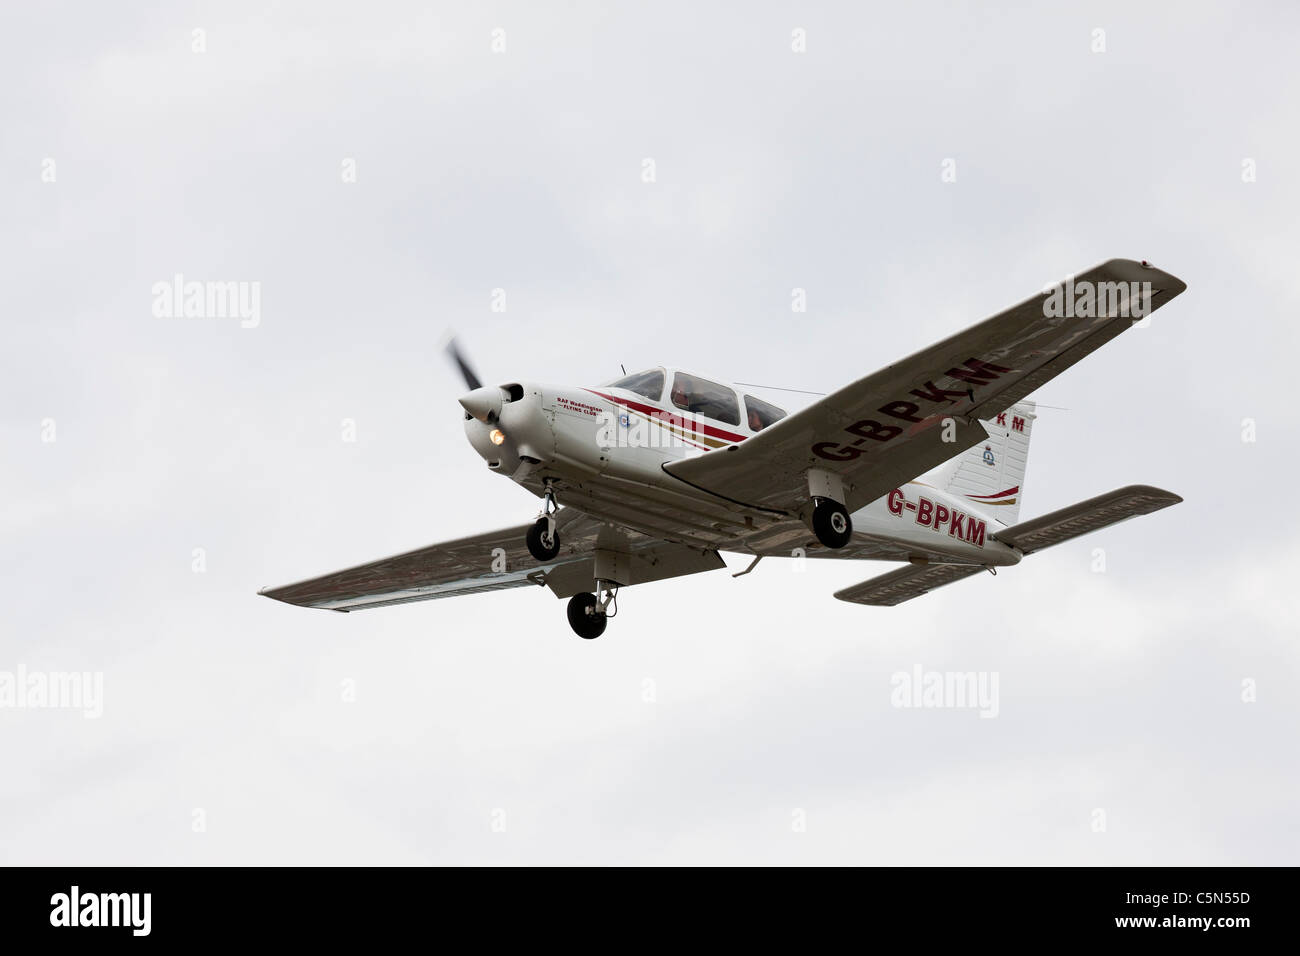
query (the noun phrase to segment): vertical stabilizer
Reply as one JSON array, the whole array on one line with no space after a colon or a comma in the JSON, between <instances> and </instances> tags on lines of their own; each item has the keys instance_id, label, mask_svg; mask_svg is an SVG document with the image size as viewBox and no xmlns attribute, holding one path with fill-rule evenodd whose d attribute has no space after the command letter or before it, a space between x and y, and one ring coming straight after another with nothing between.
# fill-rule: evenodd
<instances>
[{"instance_id":1,"label":"vertical stabilizer","mask_svg":"<svg viewBox=\"0 0 1300 956\"><path fill-rule=\"evenodd\" d=\"M965 498L975 510L985 513L1006 526L1017 523L1022 500L1030 437L1036 414L1035 403L1024 400L993 419L981 421L988 433L987 439L946 463L930 475L925 481L951 494Z\"/></svg>"}]
</instances>

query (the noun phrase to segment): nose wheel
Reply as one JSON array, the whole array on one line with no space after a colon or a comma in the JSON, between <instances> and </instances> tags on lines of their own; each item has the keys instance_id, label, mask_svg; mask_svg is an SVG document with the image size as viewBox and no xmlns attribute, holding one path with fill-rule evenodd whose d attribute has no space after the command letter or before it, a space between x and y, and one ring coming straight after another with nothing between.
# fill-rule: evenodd
<instances>
[{"instance_id":1,"label":"nose wheel","mask_svg":"<svg viewBox=\"0 0 1300 956\"><path fill-rule=\"evenodd\" d=\"M538 519L536 523L529 529L526 535L526 541L529 552L536 559L543 562L550 561L558 555L560 548L559 535L555 527L554 517L545 516Z\"/></svg>"},{"instance_id":2,"label":"nose wheel","mask_svg":"<svg viewBox=\"0 0 1300 956\"><path fill-rule=\"evenodd\" d=\"M555 517L558 508L553 491L548 483L546 489L542 511L537 520L526 534L526 544L531 555L540 562L552 561L560 552L560 540Z\"/></svg>"}]
</instances>

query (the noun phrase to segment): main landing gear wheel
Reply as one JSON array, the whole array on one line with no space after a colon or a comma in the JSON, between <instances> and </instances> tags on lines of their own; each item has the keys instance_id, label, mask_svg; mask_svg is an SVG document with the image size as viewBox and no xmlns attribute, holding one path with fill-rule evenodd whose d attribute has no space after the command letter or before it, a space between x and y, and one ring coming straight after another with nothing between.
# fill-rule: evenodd
<instances>
[{"instance_id":1,"label":"main landing gear wheel","mask_svg":"<svg viewBox=\"0 0 1300 956\"><path fill-rule=\"evenodd\" d=\"M560 548L560 542L558 530L554 529L554 519L549 517L540 517L528 531L526 535L526 541L528 549L532 556L539 561L550 561L558 555Z\"/></svg>"},{"instance_id":2,"label":"main landing gear wheel","mask_svg":"<svg viewBox=\"0 0 1300 956\"><path fill-rule=\"evenodd\" d=\"M570 625L578 636L587 640L595 639L603 634L607 625L607 617L604 611L599 608L599 602L595 594L587 592L574 595L568 603L567 614Z\"/></svg>"},{"instance_id":3,"label":"main landing gear wheel","mask_svg":"<svg viewBox=\"0 0 1300 956\"><path fill-rule=\"evenodd\" d=\"M852 526L850 517L846 509L840 503L828 498L816 498L814 502L814 508L812 516L812 528L819 542L830 549L838 549L844 547L852 537Z\"/></svg>"}]
</instances>

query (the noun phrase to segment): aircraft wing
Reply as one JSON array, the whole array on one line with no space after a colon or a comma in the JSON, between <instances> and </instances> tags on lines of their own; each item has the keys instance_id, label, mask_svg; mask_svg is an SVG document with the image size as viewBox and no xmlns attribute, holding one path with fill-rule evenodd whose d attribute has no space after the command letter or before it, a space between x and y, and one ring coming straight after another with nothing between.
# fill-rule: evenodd
<instances>
[{"instance_id":1,"label":"aircraft wing","mask_svg":"<svg viewBox=\"0 0 1300 956\"><path fill-rule=\"evenodd\" d=\"M1177 277L1136 261L1113 259L1074 277L1072 284L1052 296L1047 291L847 386L736 445L664 465L666 472L691 486L737 503L792 515L809 499L807 472L816 467L841 478L850 513L984 440L986 432L978 419L996 416L1128 328L1138 300L1149 291L1149 310L1160 308L1187 288ZM1095 292L1090 306L1069 293L1090 288ZM1107 298L1098 306L1097 291Z\"/></svg>"},{"instance_id":2,"label":"aircraft wing","mask_svg":"<svg viewBox=\"0 0 1300 956\"><path fill-rule=\"evenodd\" d=\"M259 591L264 596L290 604L345 612L527 586L547 586L561 599L593 588L594 550L598 543L629 552L630 585L725 567L717 552L688 547L625 531L614 534L608 526L574 509L563 509L557 517L562 550L555 559L542 565L529 554L525 541L528 524L441 543L297 583Z\"/></svg>"}]
</instances>

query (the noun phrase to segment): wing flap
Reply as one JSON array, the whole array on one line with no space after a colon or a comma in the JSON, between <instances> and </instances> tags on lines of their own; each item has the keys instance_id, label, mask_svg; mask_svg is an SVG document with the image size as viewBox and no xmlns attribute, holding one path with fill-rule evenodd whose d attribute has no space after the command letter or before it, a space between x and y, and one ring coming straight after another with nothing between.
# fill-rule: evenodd
<instances>
[{"instance_id":1,"label":"wing flap","mask_svg":"<svg viewBox=\"0 0 1300 956\"><path fill-rule=\"evenodd\" d=\"M995 533L993 537L1028 554L1050 547L1130 518L1151 513L1181 502L1181 496L1152 486L1134 485L1118 489L1075 504Z\"/></svg>"},{"instance_id":2,"label":"wing flap","mask_svg":"<svg viewBox=\"0 0 1300 956\"><path fill-rule=\"evenodd\" d=\"M626 585L632 586L726 567L726 563L716 551L705 550L677 544L664 543L632 554L629 561L630 579ZM558 598L568 598L578 593L591 590L594 574L594 558L589 559L557 567L545 573L545 583Z\"/></svg>"},{"instance_id":3,"label":"wing flap","mask_svg":"<svg viewBox=\"0 0 1300 956\"><path fill-rule=\"evenodd\" d=\"M928 564L908 566L835 592L834 597L846 602L875 606L894 606L925 594L937 588L979 573L984 570L983 566L954 564Z\"/></svg>"}]
</instances>

